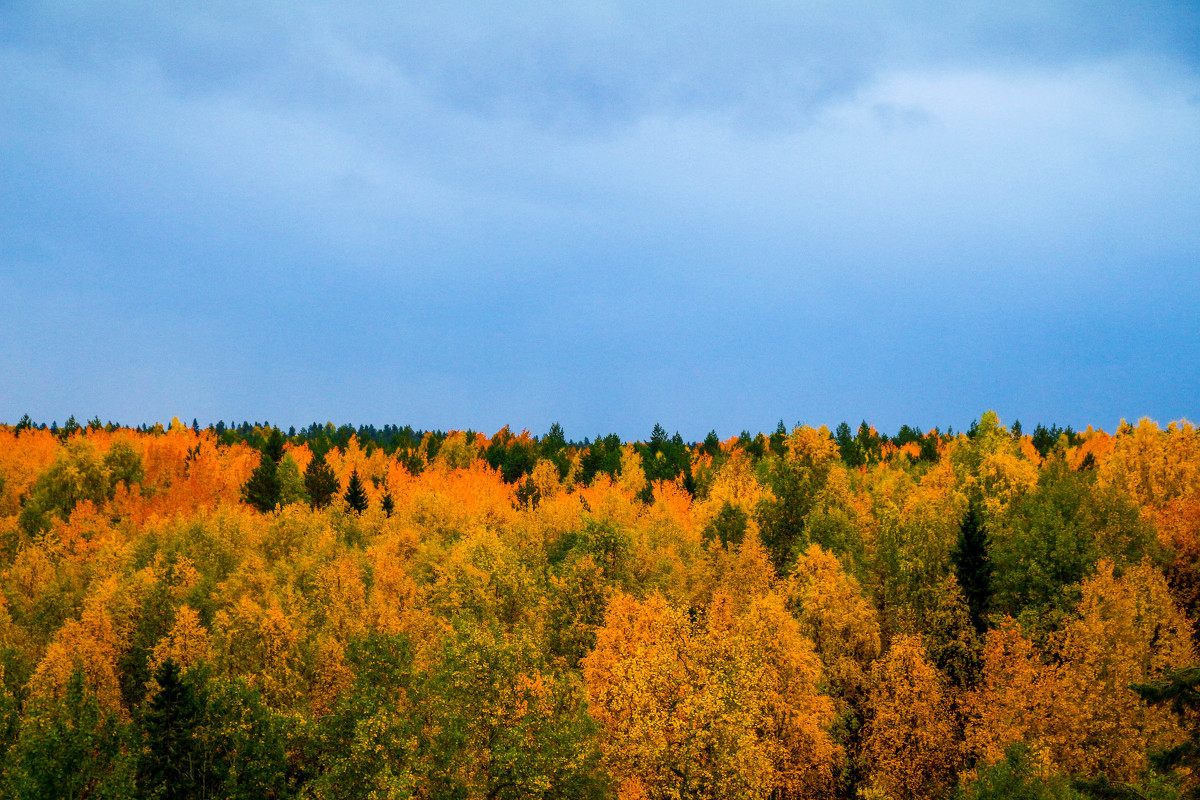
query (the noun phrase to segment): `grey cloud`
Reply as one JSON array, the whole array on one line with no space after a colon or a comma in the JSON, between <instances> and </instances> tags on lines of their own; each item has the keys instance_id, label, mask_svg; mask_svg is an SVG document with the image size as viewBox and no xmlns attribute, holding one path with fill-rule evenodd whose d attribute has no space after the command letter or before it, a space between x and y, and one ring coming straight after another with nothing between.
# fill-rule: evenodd
<instances>
[{"instance_id":1,"label":"grey cloud","mask_svg":"<svg viewBox=\"0 0 1200 800\"><path fill-rule=\"evenodd\" d=\"M1195 261L1200 248L1200 79L1196 68L1197 10L1185 4L1029 4L476 4L449 10L423 4L151 5L111 3L9 4L0 18L0 273L5 369L28 379L0 387L0 418L100 413L129 421L149 419L148 403L205 403L155 414L269 416L499 428L563 421L572 435L643 434L656 418L690 436L773 425L780 415L816 423L866 417L887 429L902 423L964 425L989 404L1028 421L1080 422L1071 387L1122 378L1087 414L1173 413L1195 399L1185 379L1160 376L1155 364L1194 357ZM71 371L42 371L37 353L74 357ZM95 389L111 409L81 409Z\"/></svg>"}]
</instances>

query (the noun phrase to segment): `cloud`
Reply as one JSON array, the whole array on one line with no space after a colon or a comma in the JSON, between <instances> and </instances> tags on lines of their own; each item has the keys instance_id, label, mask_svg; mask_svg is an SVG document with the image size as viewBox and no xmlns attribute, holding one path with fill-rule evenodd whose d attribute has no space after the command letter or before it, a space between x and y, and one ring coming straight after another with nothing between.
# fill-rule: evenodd
<instances>
[{"instance_id":1,"label":"cloud","mask_svg":"<svg viewBox=\"0 0 1200 800\"><path fill-rule=\"evenodd\" d=\"M27 380L0 394L0 417L83 415L96 385L113 385L104 403L130 421L173 396L219 414L311 415L441 425L544 427L558 417L579 435L608 425L637 436L657 418L700 437L710 428L772 426L780 415L816 422L866 416L881 425L956 423L1005 398L1066 423L1079 381L1119 378L1125 387L1091 410L1113 416L1186 411L1187 388L1144 365L1197 355L1190 321L1200 243L1200 80L1196 49L1200 12L1184 4L763 4L759 6L485 3L449 10L420 5L294 4L284 9L216 3L192 8L66 3L7 8L0 43L0 281L13 344L0 359ZM55 374L37 355L84 352L94 364ZM170 366L179 351L195 363ZM124 378L97 381L106 368Z\"/></svg>"}]
</instances>

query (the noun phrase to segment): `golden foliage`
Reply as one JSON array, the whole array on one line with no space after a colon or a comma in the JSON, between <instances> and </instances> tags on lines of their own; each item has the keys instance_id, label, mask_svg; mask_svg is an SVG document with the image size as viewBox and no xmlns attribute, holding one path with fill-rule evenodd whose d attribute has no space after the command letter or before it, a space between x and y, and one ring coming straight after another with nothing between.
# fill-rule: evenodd
<instances>
[{"instance_id":1,"label":"golden foliage","mask_svg":"<svg viewBox=\"0 0 1200 800\"><path fill-rule=\"evenodd\" d=\"M780 597L771 594L748 603L739 614L728 596L716 595L704 620L694 622L657 594L642 602L624 594L613 597L594 651L582 662L590 709L604 729L603 750L605 761L625 796L656 796L769 797L773 791L789 796L809 795L827 788L837 750L827 732L833 713L831 701L817 692L821 666Z\"/></svg>"},{"instance_id":2,"label":"golden foliage","mask_svg":"<svg viewBox=\"0 0 1200 800\"><path fill-rule=\"evenodd\" d=\"M894 640L887 654L873 667L869 717L863 743L863 756L868 772L867 797L897 800L915 800L942 795L951 784L959 762L957 736L950 699L941 675L926 658L923 643L917 637L901 636Z\"/></svg>"}]
</instances>

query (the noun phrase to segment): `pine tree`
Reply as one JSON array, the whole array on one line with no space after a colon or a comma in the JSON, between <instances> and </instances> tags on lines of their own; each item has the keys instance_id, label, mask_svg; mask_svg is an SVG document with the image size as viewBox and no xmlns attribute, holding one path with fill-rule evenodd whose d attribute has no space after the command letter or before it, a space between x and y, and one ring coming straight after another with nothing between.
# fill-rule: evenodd
<instances>
[{"instance_id":1,"label":"pine tree","mask_svg":"<svg viewBox=\"0 0 1200 800\"><path fill-rule=\"evenodd\" d=\"M143 717L142 724L147 746L143 753L139 769L139 784L153 796L166 799L191 797L195 795L198 774L202 760L194 730L201 716L202 709L193 687L183 679L174 660L168 659L157 670L155 676L160 688Z\"/></svg>"},{"instance_id":2,"label":"pine tree","mask_svg":"<svg viewBox=\"0 0 1200 800\"><path fill-rule=\"evenodd\" d=\"M389 489L384 495L381 502L381 507L387 517L391 516L395 508L395 504Z\"/></svg>"},{"instance_id":3,"label":"pine tree","mask_svg":"<svg viewBox=\"0 0 1200 800\"><path fill-rule=\"evenodd\" d=\"M281 485L278 474L278 465L265 451L260 458L260 464L255 469L243 487L242 494L244 501L264 513L272 511L280 501Z\"/></svg>"},{"instance_id":4,"label":"pine tree","mask_svg":"<svg viewBox=\"0 0 1200 800\"><path fill-rule=\"evenodd\" d=\"M989 554L990 545L986 529L976 503L972 502L962 523L957 546L954 556L957 577L968 606L972 623L977 631L981 633L987 628L986 616L991 595L992 566Z\"/></svg>"},{"instance_id":5,"label":"pine tree","mask_svg":"<svg viewBox=\"0 0 1200 800\"><path fill-rule=\"evenodd\" d=\"M324 451L317 451L309 462L304 474L304 485L313 507L318 509L323 508L329 504L339 488L336 476L326 462Z\"/></svg>"},{"instance_id":6,"label":"pine tree","mask_svg":"<svg viewBox=\"0 0 1200 800\"><path fill-rule=\"evenodd\" d=\"M368 505L368 501L363 486L356 469L354 469L351 474L345 494L344 498L349 508L360 514L365 511Z\"/></svg>"}]
</instances>

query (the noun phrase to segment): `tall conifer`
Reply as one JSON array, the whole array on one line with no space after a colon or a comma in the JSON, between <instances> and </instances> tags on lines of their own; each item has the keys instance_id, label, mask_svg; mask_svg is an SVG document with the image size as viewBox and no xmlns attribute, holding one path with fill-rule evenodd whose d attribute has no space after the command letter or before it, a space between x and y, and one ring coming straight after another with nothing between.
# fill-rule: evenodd
<instances>
[{"instance_id":1,"label":"tall conifer","mask_svg":"<svg viewBox=\"0 0 1200 800\"><path fill-rule=\"evenodd\" d=\"M332 470L326 462L324 450L318 450L310 460L304 474L304 485L313 507L319 509L329 504L339 488L337 479Z\"/></svg>"},{"instance_id":2,"label":"tall conifer","mask_svg":"<svg viewBox=\"0 0 1200 800\"><path fill-rule=\"evenodd\" d=\"M961 526L957 547L954 556L957 577L969 609L972 623L977 631L981 633L986 629L986 618L991 592L992 567L989 552L990 545L986 529L976 503L971 502Z\"/></svg>"},{"instance_id":3,"label":"tall conifer","mask_svg":"<svg viewBox=\"0 0 1200 800\"><path fill-rule=\"evenodd\" d=\"M360 514L367 509L368 501L363 486L356 469L353 469L344 498L348 506L356 512Z\"/></svg>"}]
</instances>

